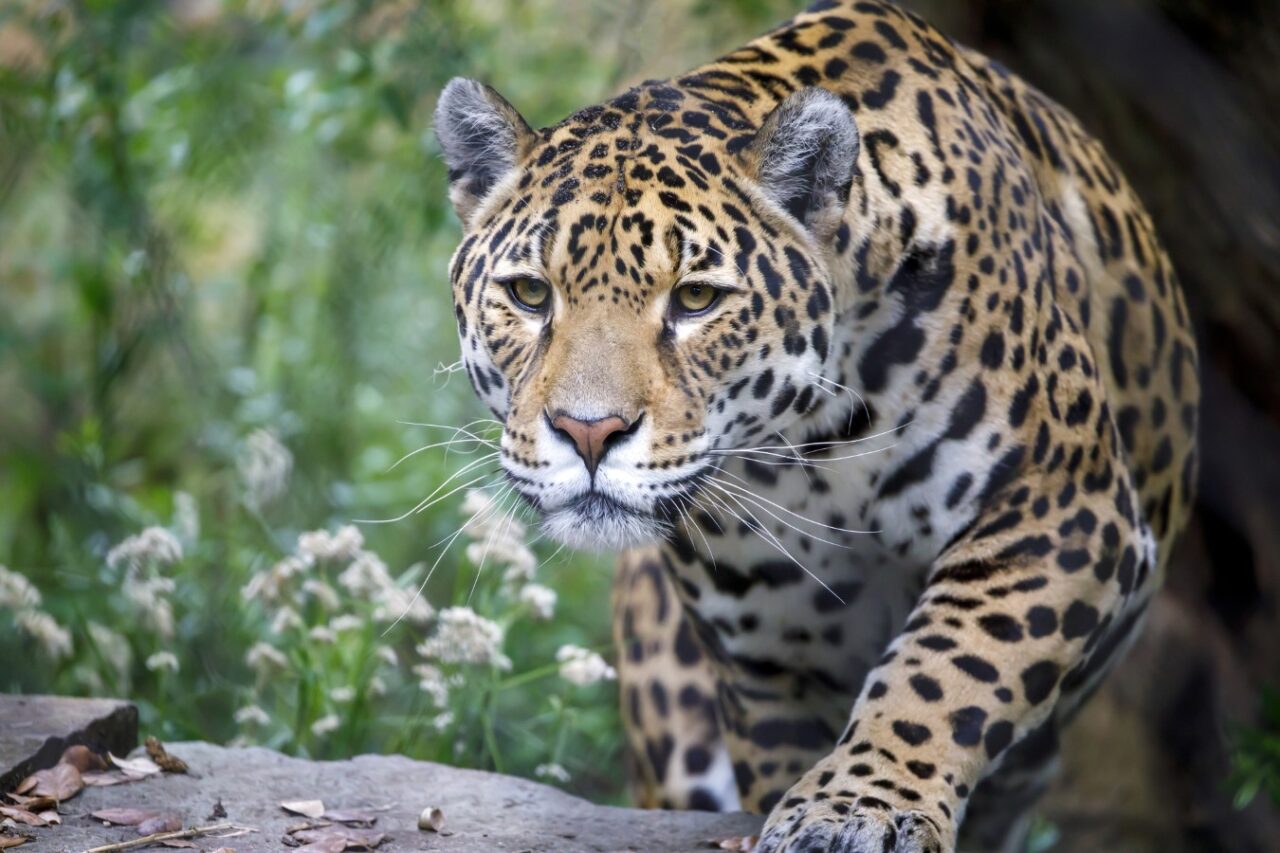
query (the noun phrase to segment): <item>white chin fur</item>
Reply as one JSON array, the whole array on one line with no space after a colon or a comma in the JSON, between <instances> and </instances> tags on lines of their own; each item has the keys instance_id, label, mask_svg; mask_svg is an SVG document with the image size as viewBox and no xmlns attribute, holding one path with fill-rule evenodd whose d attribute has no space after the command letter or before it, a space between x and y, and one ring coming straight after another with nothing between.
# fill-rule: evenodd
<instances>
[{"instance_id":1,"label":"white chin fur","mask_svg":"<svg viewBox=\"0 0 1280 853\"><path fill-rule=\"evenodd\" d=\"M625 511L615 510L604 513L584 512L575 507L568 507L549 512L543 518L541 527L547 536L571 548L590 551L619 551L653 544L662 538L665 529L658 521Z\"/></svg>"}]
</instances>

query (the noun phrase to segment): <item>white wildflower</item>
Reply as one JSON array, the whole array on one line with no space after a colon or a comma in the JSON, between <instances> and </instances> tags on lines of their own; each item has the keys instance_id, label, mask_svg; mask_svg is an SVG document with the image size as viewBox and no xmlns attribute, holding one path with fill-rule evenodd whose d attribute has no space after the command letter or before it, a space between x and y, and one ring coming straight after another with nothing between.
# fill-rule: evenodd
<instances>
[{"instance_id":1,"label":"white wildflower","mask_svg":"<svg viewBox=\"0 0 1280 853\"><path fill-rule=\"evenodd\" d=\"M351 525L345 525L332 534L325 530L318 530L304 533L299 536L296 550L299 556L317 561L348 561L354 559L363 546L363 537L359 530Z\"/></svg>"},{"instance_id":2,"label":"white wildflower","mask_svg":"<svg viewBox=\"0 0 1280 853\"><path fill-rule=\"evenodd\" d=\"M418 676L420 689L430 697L434 705L438 708L443 708L448 704L449 686L442 671L436 666L429 664L418 664L412 667L413 673Z\"/></svg>"},{"instance_id":3,"label":"white wildflower","mask_svg":"<svg viewBox=\"0 0 1280 853\"><path fill-rule=\"evenodd\" d=\"M302 596L316 600L325 610L337 610L341 603L337 592L327 583L317 578L308 578L303 583L301 589Z\"/></svg>"},{"instance_id":4,"label":"white wildflower","mask_svg":"<svg viewBox=\"0 0 1280 853\"><path fill-rule=\"evenodd\" d=\"M386 695L388 689L386 683L381 677L375 675L369 679L367 689L370 696L379 697Z\"/></svg>"},{"instance_id":5,"label":"white wildflower","mask_svg":"<svg viewBox=\"0 0 1280 853\"><path fill-rule=\"evenodd\" d=\"M154 671L167 670L174 673L179 672L179 662L177 658L172 652L162 651L153 654L148 657L145 662L146 668L150 671Z\"/></svg>"},{"instance_id":6,"label":"white wildflower","mask_svg":"<svg viewBox=\"0 0 1280 853\"><path fill-rule=\"evenodd\" d=\"M17 627L36 642L47 657L56 660L71 656L73 649L72 638L69 632L57 623L51 615L41 610L29 609L17 612L14 618Z\"/></svg>"},{"instance_id":7,"label":"white wildflower","mask_svg":"<svg viewBox=\"0 0 1280 853\"><path fill-rule=\"evenodd\" d=\"M534 772L536 777L547 779L564 784L569 782L571 778L567 770L559 764L555 763L545 763L537 766Z\"/></svg>"},{"instance_id":8,"label":"white wildflower","mask_svg":"<svg viewBox=\"0 0 1280 853\"><path fill-rule=\"evenodd\" d=\"M133 655L129 641L125 636L99 623L91 621L88 624L88 632L91 642L101 658L120 678L126 677L132 667Z\"/></svg>"},{"instance_id":9,"label":"white wildflower","mask_svg":"<svg viewBox=\"0 0 1280 853\"><path fill-rule=\"evenodd\" d=\"M306 573L311 567L311 561L295 555L291 555L275 563L271 569L256 573L241 590L242 597L247 601L260 600L269 604L277 603L284 598L286 589L293 579Z\"/></svg>"},{"instance_id":10,"label":"white wildflower","mask_svg":"<svg viewBox=\"0 0 1280 853\"><path fill-rule=\"evenodd\" d=\"M519 600L523 605L527 606L536 618L544 620L553 618L557 597L556 591L542 585L530 583L521 588L518 596Z\"/></svg>"},{"instance_id":11,"label":"white wildflower","mask_svg":"<svg viewBox=\"0 0 1280 853\"><path fill-rule=\"evenodd\" d=\"M508 583L524 582L533 578L537 567L537 559L522 539L496 535L481 542L473 542L466 547L466 558L475 566L488 565L505 567L504 578Z\"/></svg>"},{"instance_id":12,"label":"white wildflower","mask_svg":"<svg viewBox=\"0 0 1280 853\"><path fill-rule=\"evenodd\" d=\"M309 639L314 642L324 644L332 644L336 642L337 636L328 626L318 625L311 628L308 633Z\"/></svg>"},{"instance_id":13,"label":"white wildflower","mask_svg":"<svg viewBox=\"0 0 1280 853\"><path fill-rule=\"evenodd\" d=\"M340 725L340 718L335 714L328 714L316 720L311 726L311 733L317 737L323 737L336 730Z\"/></svg>"},{"instance_id":14,"label":"white wildflower","mask_svg":"<svg viewBox=\"0 0 1280 853\"><path fill-rule=\"evenodd\" d=\"M270 629L273 634L279 634L304 627L304 622L297 610L290 606L282 605L274 614Z\"/></svg>"},{"instance_id":15,"label":"white wildflower","mask_svg":"<svg viewBox=\"0 0 1280 853\"><path fill-rule=\"evenodd\" d=\"M380 645L376 647L374 654L386 664L391 667L397 667L399 662L398 656L394 648L384 645Z\"/></svg>"},{"instance_id":16,"label":"white wildflower","mask_svg":"<svg viewBox=\"0 0 1280 853\"><path fill-rule=\"evenodd\" d=\"M423 625L430 621L435 614L435 610L426 599L415 590L407 590L398 586L390 586L383 589L378 596L378 604L373 611L373 618L380 623L390 623L402 619L416 625Z\"/></svg>"},{"instance_id":17,"label":"white wildflower","mask_svg":"<svg viewBox=\"0 0 1280 853\"><path fill-rule=\"evenodd\" d=\"M265 726L270 723L270 718L266 711L256 704L252 704L237 709L234 713L233 718L237 725L244 726L252 725L255 726Z\"/></svg>"},{"instance_id":18,"label":"white wildflower","mask_svg":"<svg viewBox=\"0 0 1280 853\"><path fill-rule=\"evenodd\" d=\"M176 491L173 496L173 510L172 527L180 541L190 544L194 543L199 539L200 528L199 511L194 498L190 493L183 491Z\"/></svg>"},{"instance_id":19,"label":"white wildflower","mask_svg":"<svg viewBox=\"0 0 1280 853\"><path fill-rule=\"evenodd\" d=\"M179 562L183 556L181 545L175 536L165 528L154 526L145 529L140 533L125 539L110 550L107 556L107 563L114 570L123 565L137 573L149 565L169 566Z\"/></svg>"},{"instance_id":20,"label":"white wildflower","mask_svg":"<svg viewBox=\"0 0 1280 853\"><path fill-rule=\"evenodd\" d=\"M355 697L356 693L353 687L347 686L333 687L329 692L329 697L334 703L343 704L351 702Z\"/></svg>"},{"instance_id":21,"label":"white wildflower","mask_svg":"<svg viewBox=\"0 0 1280 853\"><path fill-rule=\"evenodd\" d=\"M251 507L259 509L266 506L284 494L287 489L293 465L293 456L272 431L258 428L246 438L236 461L236 465L245 489L245 500Z\"/></svg>"},{"instance_id":22,"label":"white wildflower","mask_svg":"<svg viewBox=\"0 0 1280 853\"><path fill-rule=\"evenodd\" d=\"M360 596L371 599L385 587L395 585L385 564L376 553L362 549L355 554L351 564L338 576L338 583L353 595Z\"/></svg>"},{"instance_id":23,"label":"white wildflower","mask_svg":"<svg viewBox=\"0 0 1280 853\"><path fill-rule=\"evenodd\" d=\"M510 668L511 662L501 651L503 632L498 624L479 615L467 607L449 607L439 613L436 632L416 648L422 657L448 663L473 664L487 664L505 670Z\"/></svg>"},{"instance_id":24,"label":"white wildflower","mask_svg":"<svg viewBox=\"0 0 1280 853\"><path fill-rule=\"evenodd\" d=\"M174 618L172 606L167 596L175 590L175 584L172 579L160 577L139 577L131 571L122 582L122 591L125 598L131 605L144 626L163 638L171 638L174 633Z\"/></svg>"},{"instance_id":25,"label":"white wildflower","mask_svg":"<svg viewBox=\"0 0 1280 853\"><path fill-rule=\"evenodd\" d=\"M37 588L24 575L0 565L0 607L6 608L16 611L38 608L42 602L42 598Z\"/></svg>"},{"instance_id":26,"label":"white wildflower","mask_svg":"<svg viewBox=\"0 0 1280 853\"><path fill-rule=\"evenodd\" d=\"M618 673L599 654L588 649L572 645L564 645L557 651L556 659L560 664L559 674L564 679L578 686L587 686L603 680L615 680Z\"/></svg>"},{"instance_id":27,"label":"white wildflower","mask_svg":"<svg viewBox=\"0 0 1280 853\"><path fill-rule=\"evenodd\" d=\"M444 711L434 716L430 723L437 732L444 732L452 726L455 720L455 715L450 711Z\"/></svg>"},{"instance_id":28,"label":"white wildflower","mask_svg":"<svg viewBox=\"0 0 1280 853\"><path fill-rule=\"evenodd\" d=\"M337 634L360 630L365 626L365 622L359 617L352 614L342 614L330 620L328 627L332 631Z\"/></svg>"},{"instance_id":29,"label":"white wildflower","mask_svg":"<svg viewBox=\"0 0 1280 853\"><path fill-rule=\"evenodd\" d=\"M285 669L288 665L288 659L279 649L265 642L258 642L246 653L246 664L259 675L264 675L275 669Z\"/></svg>"}]
</instances>

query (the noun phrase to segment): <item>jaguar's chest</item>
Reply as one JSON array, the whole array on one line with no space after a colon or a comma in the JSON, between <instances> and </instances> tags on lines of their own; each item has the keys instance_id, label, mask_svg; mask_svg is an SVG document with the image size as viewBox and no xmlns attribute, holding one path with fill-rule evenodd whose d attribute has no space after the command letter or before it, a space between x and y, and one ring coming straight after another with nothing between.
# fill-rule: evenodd
<instances>
[{"instance_id":1,"label":"jaguar's chest","mask_svg":"<svg viewBox=\"0 0 1280 853\"><path fill-rule=\"evenodd\" d=\"M970 503L954 500L954 482L989 458L983 442L940 442L927 411L910 425L825 449L771 445L727 458L688 516L696 525L671 545L672 563L688 606L712 650L744 676L800 675L842 692L856 692L865 674L906 620L924 585L930 564L971 515ZM889 480L923 465L927 456L930 469L901 488ZM805 454L806 464L797 464L796 454Z\"/></svg>"}]
</instances>

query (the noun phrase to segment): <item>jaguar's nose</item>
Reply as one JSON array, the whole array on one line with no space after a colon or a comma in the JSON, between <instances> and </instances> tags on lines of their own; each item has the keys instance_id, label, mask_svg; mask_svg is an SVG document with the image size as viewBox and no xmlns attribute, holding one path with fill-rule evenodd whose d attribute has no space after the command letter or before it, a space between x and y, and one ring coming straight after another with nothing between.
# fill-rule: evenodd
<instances>
[{"instance_id":1,"label":"jaguar's nose","mask_svg":"<svg viewBox=\"0 0 1280 853\"><path fill-rule=\"evenodd\" d=\"M641 420L639 415L632 422L617 414L593 420L583 420L562 412L547 416L554 432L570 442L587 467L589 474L593 477L599 464L607 453L633 433Z\"/></svg>"}]
</instances>

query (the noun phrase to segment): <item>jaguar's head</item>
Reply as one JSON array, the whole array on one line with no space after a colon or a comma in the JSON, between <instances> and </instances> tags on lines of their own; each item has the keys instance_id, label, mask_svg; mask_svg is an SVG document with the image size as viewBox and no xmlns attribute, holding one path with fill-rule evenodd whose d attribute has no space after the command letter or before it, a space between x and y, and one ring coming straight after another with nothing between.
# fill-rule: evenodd
<instances>
[{"instance_id":1,"label":"jaguar's head","mask_svg":"<svg viewBox=\"0 0 1280 853\"><path fill-rule=\"evenodd\" d=\"M454 79L441 95L434 123L450 172L450 196L466 232L450 268L463 361L475 390L503 424L501 461L512 485L541 513L547 534L574 547L621 549L657 540L726 452L786 429L829 399L818 383L833 356L833 291L829 272L855 172L859 141L852 114L840 98L821 89L801 89L760 117L668 84L647 84L603 105L583 110L555 127L535 132L496 91L471 80Z\"/></svg>"}]
</instances>

